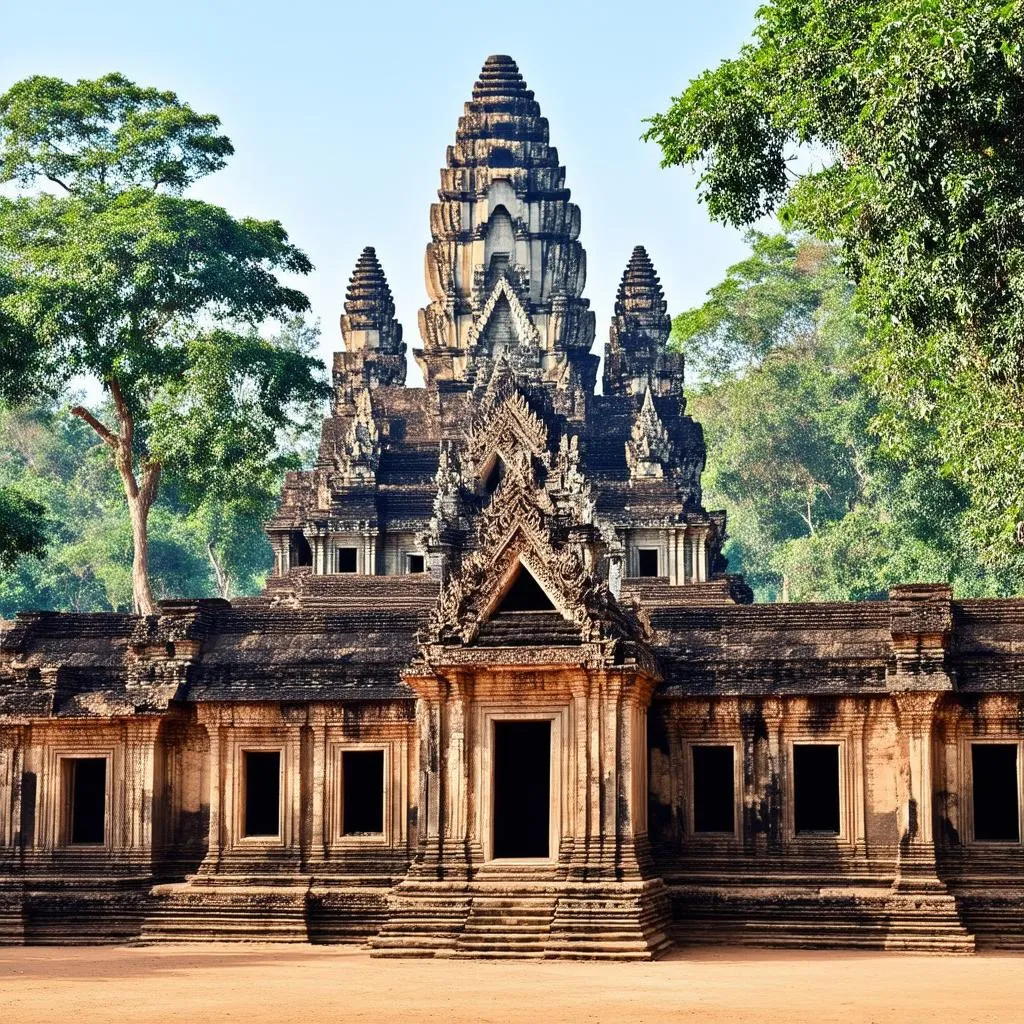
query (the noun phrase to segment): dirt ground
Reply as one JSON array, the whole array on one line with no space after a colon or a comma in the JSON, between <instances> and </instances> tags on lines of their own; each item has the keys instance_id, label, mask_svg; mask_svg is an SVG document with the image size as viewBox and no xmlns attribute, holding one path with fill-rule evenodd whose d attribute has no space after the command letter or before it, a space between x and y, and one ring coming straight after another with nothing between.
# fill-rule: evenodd
<instances>
[{"instance_id":1,"label":"dirt ground","mask_svg":"<svg viewBox=\"0 0 1024 1024\"><path fill-rule=\"evenodd\" d=\"M947 958L847 953L784 952L733 949L681 951L653 964L515 963L464 961L381 961L348 947L294 947L265 945L0 949L0 1023L61 1022L68 1024L163 1022L378 1022L521 1022L674 1021L729 1022L901 1022L1024 1022L1024 958L992 955Z\"/></svg>"}]
</instances>

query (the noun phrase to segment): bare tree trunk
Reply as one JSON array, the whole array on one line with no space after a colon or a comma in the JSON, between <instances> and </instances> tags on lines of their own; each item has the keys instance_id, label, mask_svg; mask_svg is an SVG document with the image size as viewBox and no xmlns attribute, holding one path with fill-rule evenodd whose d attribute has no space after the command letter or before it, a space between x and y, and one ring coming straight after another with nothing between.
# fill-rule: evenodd
<instances>
[{"instance_id":1,"label":"bare tree trunk","mask_svg":"<svg viewBox=\"0 0 1024 1024\"><path fill-rule=\"evenodd\" d=\"M113 432L82 406L75 406L69 411L90 425L111 450L114 462L122 481L129 509L133 541L133 557L132 574L134 611L141 615L158 615L158 608L153 598L149 575L148 550L148 515L157 495L162 467L159 462L143 461L141 482L136 478L133 448L134 418L116 379L112 378L106 382L112 397L120 429L119 434Z\"/></svg>"},{"instance_id":2,"label":"bare tree trunk","mask_svg":"<svg viewBox=\"0 0 1024 1024\"><path fill-rule=\"evenodd\" d=\"M215 552L212 542L208 541L206 545L209 560L213 569L219 596L225 599L230 599L232 587L230 576L220 563Z\"/></svg>"}]
</instances>

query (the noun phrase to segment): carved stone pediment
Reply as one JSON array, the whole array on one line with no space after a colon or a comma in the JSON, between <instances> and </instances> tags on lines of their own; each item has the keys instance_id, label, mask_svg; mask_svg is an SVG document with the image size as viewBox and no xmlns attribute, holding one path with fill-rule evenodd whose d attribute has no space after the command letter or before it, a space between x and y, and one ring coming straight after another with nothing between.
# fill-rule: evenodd
<instances>
[{"instance_id":1,"label":"carved stone pediment","mask_svg":"<svg viewBox=\"0 0 1024 1024\"><path fill-rule=\"evenodd\" d=\"M626 458L632 479L661 479L664 475L664 471L671 463L673 456L673 448L671 440L654 404L650 387L646 390L643 403L634 425L630 439L626 444Z\"/></svg>"},{"instance_id":2,"label":"carved stone pediment","mask_svg":"<svg viewBox=\"0 0 1024 1024\"><path fill-rule=\"evenodd\" d=\"M466 477L479 482L490 472L499 456L508 468L521 461L522 454L527 454L546 468L550 466L551 460L548 443L548 430L544 422L531 407L530 402L516 385L514 375L505 360L501 360L495 367L487 388L480 401L476 415L470 429L462 464Z\"/></svg>"},{"instance_id":3,"label":"carved stone pediment","mask_svg":"<svg viewBox=\"0 0 1024 1024\"><path fill-rule=\"evenodd\" d=\"M495 492L493 499L477 516L475 546L463 556L461 567L445 582L427 627L419 637L423 645L465 646L474 644L484 623L493 615L521 572L529 572L561 616L578 628L581 643L598 645L611 658L616 640L639 640L641 630L612 597L605 582L595 578L587 569L585 555L577 542L557 539L555 528L555 507L549 494L535 481L529 456L525 452L512 465Z\"/></svg>"},{"instance_id":4,"label":"carved stone pediment","mask_svg":"<svg viewBox=\"0 0 1024 1024\"><path fill-rule=\"evenodd\" d=\"M492 318L502 299L508 304L512 324L519 346L529 348L541 348L540 334L518 296L506 277L502 276L496 282L473 325L469 329L467 336L467 343L470 348L480 345L486 334Z\"/></svg>"}]
</instances>

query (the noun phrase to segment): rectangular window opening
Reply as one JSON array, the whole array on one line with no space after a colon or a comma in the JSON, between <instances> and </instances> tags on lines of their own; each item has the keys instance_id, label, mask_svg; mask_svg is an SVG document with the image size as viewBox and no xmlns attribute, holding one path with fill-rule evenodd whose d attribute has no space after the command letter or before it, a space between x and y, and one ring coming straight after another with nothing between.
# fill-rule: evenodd
<instances>
[{"instance_id":1,"label":"rectangular window opening","mask_svg":"<svg viewBox=\"0 0 1024 1024\"><path fill-rule=\"evenodd\" d=\"M336 558L336 572L343 573L353 574L357 572L357 548L353 547L343 547L337 549Z\"/></svg>"},{"instance_id":2,"label":"rectangular window opening","mask_svg":"<svg viewBox=\"0 0 1024 1024\"><path fill-rule=\"evenodd\" d=\"M280 833L280 764L281 755L279 751L243 751L244 815L243 834L247 837L277 837Z\"/></svg>"},{"instance_id":3,"label":"rectangular window opening","mask_svg":"<svg viewBox=\"0 0 1024 1024\"><path fill-rule=\"evenodd\" d=\"M68 797L67 842L73 845L102 844L105 840L106 784L107 760L103 757L64 759L64 780Z\"/></svg>"},{"instance_id":4,"label":"rectangular window opening","mask_svg":"<svg viewBox=\"0 0 1024 1024\"><path fill-rule=\"evenodd\" d=\"M978 743L972 745L972 782L974 829L974 839L984 841L1020 842L1018 763L1018 749L1016 744Z\"/></svg>"},{"instance_id":5,"label":"rectangular window opening","mask_svg":"<svg viewBox=\"0 0 1024 1024\"><path fill-rule=\"evenodd\" d=\"M343 792L342 835L379 835L384 833L384 750L371 750L367 751L342 751Z\"/></svg>"},{"instance_id":6,"label":"rectangular window opening","mask_svg":"<svg viewBox=\"0 0 1024 1024\"><path fill-rule=\"evenodd\" d=\"M797 834L816 834L839 835L840 826L839 746L834 744L798 744L793 746L794 815L795 830Z\"/></svg>"},{"instance_id":7,"label":"rectangular window opening","mask_svg":"<svg viewBox=\"0 0 1024 1024\"><path fill-rule=\"evenodd\" d=\"M702 745L692 747L694 831L698 833L733 833L735 828L734 753L732 745Z\"/></svg>"},{"instance_id":8,"label":"rectangular window opening","mask_svg":"<svg viewBox=\"0 0 1024 1024\"><path fill-rule=\"evenodd\" d=\"M425 570L425 556L422 554L407 554L407 572L410 574L422 574Z\"/></svg>"},{"instance_id":9,"label":"rectangular window opening","mask_svg":"<svg viewBox=\"0 0 1024 1024\"><path fill-rule=\"evenodd\" d=\"M659 561L657 549L651 549L643 548L637 550L638 560L638 575L641 577L657 577L659 574Z\"/></svg>"}]
</instances>

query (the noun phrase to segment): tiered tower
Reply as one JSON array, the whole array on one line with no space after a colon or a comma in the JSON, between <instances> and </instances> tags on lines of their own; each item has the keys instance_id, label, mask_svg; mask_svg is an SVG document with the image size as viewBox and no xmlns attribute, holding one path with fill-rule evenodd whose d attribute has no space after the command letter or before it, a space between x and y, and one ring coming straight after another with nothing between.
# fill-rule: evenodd
<instances>
[{"instance_id":1,"label":"tiered tower","mask_svg":"<svg viewBox=\"0 0 1024 1024\"><path fill-rule=\"evenodd\" d=\"M644 246L635 246L618 288L608 343L606 347L603 380L604 394L641 396L649 389L656 397L683 397L683 356L667 349L671 322L660 281Z\"/></svg>"},{"instance_id":2,"label":"tiered tower","mask_svg":"<svg viewBox=\"0 0 1024 1024\"><path fill-rule=\"evenodd\" d=\"M395 308L390 288L373 247L367 246L362 250L349 282L340 326L345 349L335 353L333 369L337 403L341 406L355 403L357 392L362 388L374 389L382 385L403 385L406 378L406 346L402 339L402 328L395 318Z\"/></svg>"},{"instance_id":3,"label":"tiered tower","mask_svg":"<svg viewBox=\"0 0 1024 1024\"><path fill-rule=\"evenodd\" d=\"M431 239L426 252L426 281L430 301L419 317L423 348L414 352L429 385L473 384L503 354L524 370L532 367L543 379L576 384L589 394L594 389L598 359L589 353L594 337L594 317L582 295L586 276L585 254L579 242L580 213L571 201L556 149L549 144L548 123L510 56L489 56L458 124L455 144L449 147L437 203L431 207Z\"/></svg>"}]
</instances>

